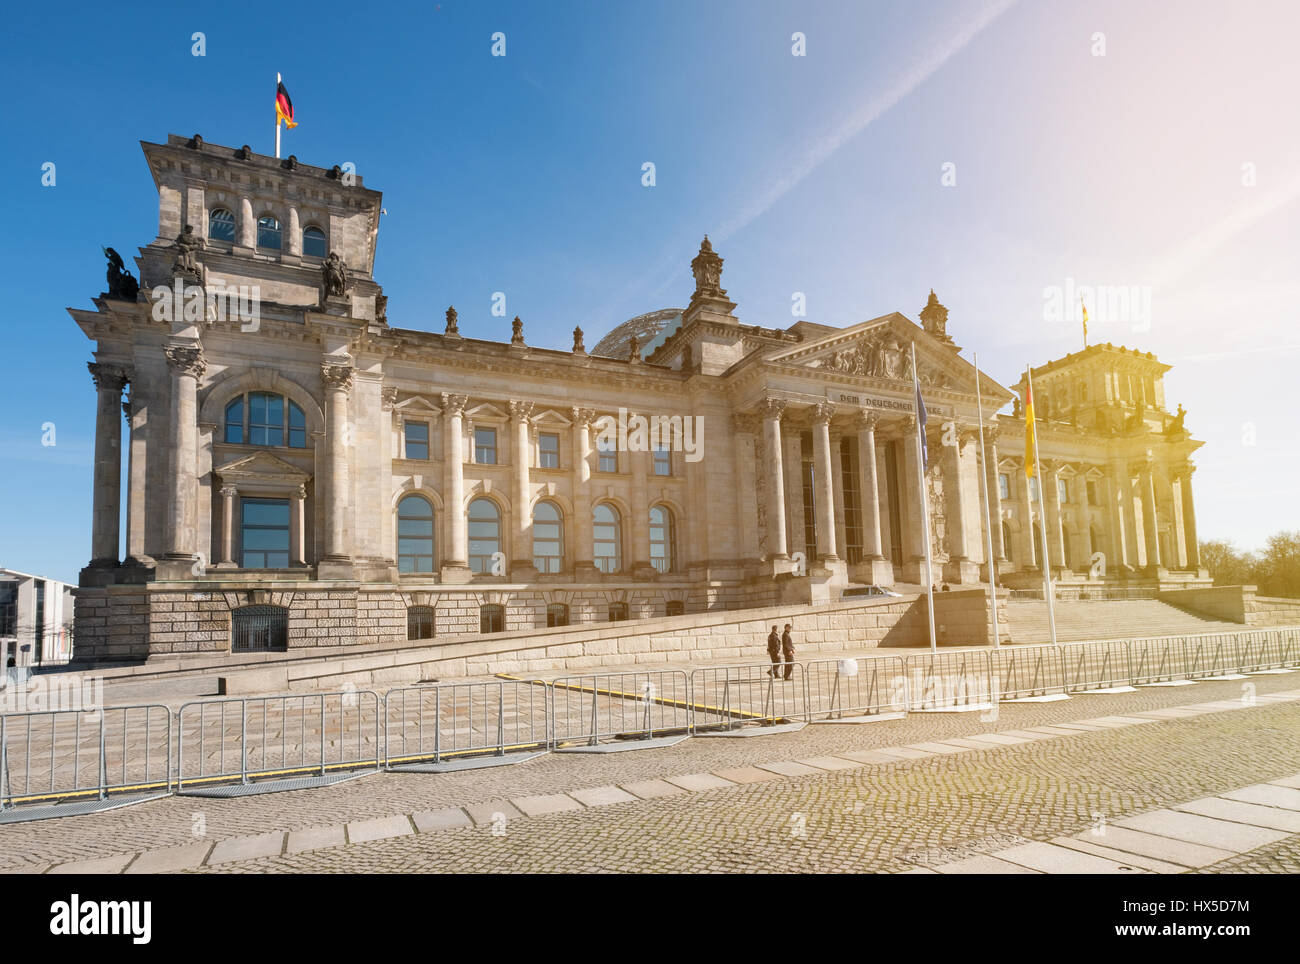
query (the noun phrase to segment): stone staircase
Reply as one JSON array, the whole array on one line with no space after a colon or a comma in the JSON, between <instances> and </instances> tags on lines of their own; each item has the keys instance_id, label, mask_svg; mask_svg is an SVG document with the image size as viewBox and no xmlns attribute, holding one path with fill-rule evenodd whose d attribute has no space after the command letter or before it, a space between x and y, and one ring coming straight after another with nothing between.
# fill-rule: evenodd
<instances>
[{"instance_id":1,"label":"stone staircase","mask_svg":"<svg viewBox=\"0 0 1300 964\"><path fill-rule=\"evenodd\" d=\"M1156 600L1056 600L1055 615L1058 641L1105 639L1244 631L1247 627L1239 623L1217 621ZM1008 600L1007 611L1013 641L1017 643L1040 643L1050 641L1047 605L1044 600Z\"/></svg>"}]
</instances>

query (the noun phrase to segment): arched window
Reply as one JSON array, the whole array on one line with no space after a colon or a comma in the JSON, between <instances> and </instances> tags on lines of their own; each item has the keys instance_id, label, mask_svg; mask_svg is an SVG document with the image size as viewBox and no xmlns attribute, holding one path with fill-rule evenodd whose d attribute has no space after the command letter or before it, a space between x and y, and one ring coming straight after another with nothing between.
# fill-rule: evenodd
<instances>
[{"instance_id":1,"label":"arched window","mask_svg":"<svg viewBox=\"0 0 1300 964\"><path fill-rule=\"evenodd\" d=\"M535 506L533 514L533 541L534 565L540 573L559 573L563 568L563 525L562 516L557 506L549 501L541 501Z\"/></svg>"},{"instance_id":2,"label":"arched window","mask_svg":"<svg viewBox=\"0 0 1300 964\"><path fill-rule=\"evenodd\" d=\"M253 392L237 397L227 404L225 415L224 442L234 444L249 444L262 446L306 448L305 416L302 408L294 402L279 394Z\"/></svg>"},{"instance_id":3,"label":"arched window","mask_svg":"<svg viewBox=\"0 0 1300 964\"><path fill-rule=\"evenodd\" d=\"M561 603L554 603L547 606L547 628L569 626L569 609L568 605Z\"/></svg>"},{"instance_id":4,"label":"arched window","mask_svg":"<svg viewBox=\"0 0 1300 964\"><path fill-rule=\"evenodd\" d=\"M234 214L225 208L218 208L211 211L209 216L208 237L214 240L234 243L236 236L236 228Z\"/></svg>"},{"instance_id":5,"label":"arched window","mask_svg":"<svg viewBox=\"0 0 1300 964\"><path fill-rule=\"evenodd\" d=\"M629 617L629 608L627 604L623 602L610 602L608 608L608 621L626 621Z\"/></svg>"},{"instance_id":6,"label":"arched window","mask_svg":"<svg viewBox=\"0 0 1300 964\"><path fill-rule=\"evenodd\" d=\"M434 637L434 609L429 606L410 606L407 610L407 640L429 639Z\"/></svg>"},{"instance_id":7,"label":"arched window","mask_svg":"<svg viewBox=\"0 0 1300 964\"><path fill-rule=\"evenodd\" d=\"M480 633L487 633L503 632L505 628L505 607L499 604L485 604L480 607Z\"/></svg>"},{"instance_id":8,"label":"arched window","mask_svg":"<svg viewBox=\"0 0 1300 964\"><path fill-rule=\"evenodd\" d=\"M650 509L649 517L650 531L650 563L660 573L672 572L675 562L675 536L672 515L665 506L655 506Z\"/></svg>"},{"instance_id":9,"label":"arched window","mask_svg":"<svg viewBox=\"0 0 1300 964\"><path fill-rule=\"evenodd\" d=\"M1003 546L1003 553L1006 559L1010 560L1014 559L1012 546L1013 546L1012 534L1008 523L1004 521L1001 523Z\"/></svg>"},{"instance_id":10,"label":"arched window","mask_svg":"<svg viewBox=\"0 0 1300 964\"><path fill-rule=\"evenodd\" d=\"M398 573L430 573L434 571L434 525L435 517L433 507L429 501L419 495L408 495L401 499L398 506Z\"/></svg>"},{"instance_id":11,"label":"arched window","mask_svg":"<svg viewBox=\"0 0 1300 964\"><path fill-rule=\"evenodd\" d=\"M270 215L264 215L258 219L257 228L257 247L277 251L281 249L281 229L280 222L274 217Z\"/></svg>"},{"instance_id":12,"label":"arched window","mask_svg":"<svg viewBox=\"0 0 1300 964\"><path fill-rule=\"evenodd\" d=\"M479 498L471 502L468 511L469 568L475 573L493 573L493 556L501 550L501 533L499 508L491 499Z\"/></svg>"},{"instance_id":13,"label":"arched window","mask_svg":"<svg viewBox=\"0 0 1300 964\"><path fill-rule=\"evenodd\" d=\"M619 513L614 507L606 503L601 503L595 507L593 514L593 546L594 564L602 573L619 573L622 568L621 541L621 522Z\"/></svg>"},{"instance_id":14,"label":"arched window","mask_svg":"<svg viewBox=\"0 0 1300 964\"><path fill-rule=\"evenodd\" d=\"M327 239L323 230L313 225L304 229L302 239L302 252L304 256L325 258L327 254Z\"/></svg>"}]
</instances>

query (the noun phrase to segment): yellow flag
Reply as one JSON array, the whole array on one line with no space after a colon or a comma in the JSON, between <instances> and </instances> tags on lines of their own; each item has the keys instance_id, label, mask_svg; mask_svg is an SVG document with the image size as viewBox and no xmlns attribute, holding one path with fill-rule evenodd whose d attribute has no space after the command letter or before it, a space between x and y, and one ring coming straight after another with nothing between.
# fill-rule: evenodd
<instances>
[{"instance_id":1,"label":"yellow flag","mask_svg":"<svg viewBox=\"0 0 1300 964\"><path fill-rule=\"evenodd\" d=\"M1025 424L1025 473L1028 480L1034 477L1037 458L1035 420L1032 393L1032 383L1027 381L1026 385L1024 410Z\"/></svg>"},{"instance_id":2,"label":"yellow flag","mask_svg":"<svg viewBox=\"0 0 1300 964\"><path fill-rule=\"evenodd\" d=\"M1088 313L1081 294L1082 324L1085 347L1087 347L1087 335Z\"/></svg>"}]
</instances>

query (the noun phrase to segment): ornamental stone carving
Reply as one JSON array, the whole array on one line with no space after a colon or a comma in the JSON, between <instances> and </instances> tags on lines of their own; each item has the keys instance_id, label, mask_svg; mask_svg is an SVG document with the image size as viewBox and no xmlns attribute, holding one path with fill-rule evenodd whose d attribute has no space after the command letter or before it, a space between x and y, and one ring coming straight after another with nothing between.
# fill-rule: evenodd
<instances>
[{"instance_id":1,"label":"ornamental stone carving","mask_svg":"<svg viewBox=\"0 0 1300 964\"><path fill-rule=\"evenodd\" d=\"M97 388L108 390L120 393L130 380L130 373L122 367L104 363L90 362L87 367Z\"/></svg>"},{"instance_id":2,"label":"ornamental stone carving","mask_svg":"<svg viewBox=\"0 0 1300 964\"><path fill-rule=\"evenodd\" d=\"M518 400L511 400L508 404L509 409L512 419L519 421L527 420L530 416L534 407L534 403L530 401Z\"/></svg>"},{"instance_id":3,"label":"ornamental stone carving","mask_svg":"<svg viewBox=\"0 0 1300 964\"><path fill-rule=\"evenodd\" d=\"M821 402L812 407L812 420L816 425L828 424L835 414L837 408L834 404L827 402Z\"/></svg>"},{"instance_id":4,"label":"ornamental stone carving","mask_svg":"<svg viewBox=\"0 0 1300 964\"><path fill-rule=\"evenodd\" d=\"M699 252L690 265L696 282L696 294L725 296L726 292L720 288L720 281L723 259L715 253L706 234L701 245Z\"/></svg>"},{"instance_id":5,"label":"ornamental stone carving","mask_svg":"<svg viewBox=\"0 0 1300 964\"><path fill-rule=\"evenodd\" d=\"M444 414L451 417L459 417L463 415L468 402L468 395L459 394L443 393L441 396L443 404Z\"/></svg>"},{"instance_id":6,"label":"ornamental stone carving","mask_svg":"<svg viewBox=\"0 0 1300 964\"><path fill-rule=\"evenodd\" d=\"M458 327L458 314L454 306L449 306L445 313L446 317L446 322L445 335L455 337L460 337Z\"/></svg>"},{"instance_id":7,"label":"ornamental stone carving","mask_svg":"<svg viewBox=\"0 0 1300 964\"><path fill-rule=\"evenodd\" d=\"M346 392L350 390L353 382L354 368L349 365L333 363L323 363L321 367L321 374L322 380L327 390Z\"/></svg>"},{"instance_id":8,"label":"ornamental stone carving","mask_svg":"<svg viewBox=\"0 0 1300 964\"><path fill-rule=\"evenodd\" d=\"M786 407L786 403L783 399L765 398L759 404L759 412L763 418L773 418L780 419L783 415Z\"/></svg>"},{"instance_id":9,"label":"ornamental stone carving","mask_svg":"<svg viewBox=\"0 0 1300 964\"><path fill-rule=\"evenodd\" d=\"M206 363L200 347L166 346L164 352L170 369L177 375L186 375L196 378L200 378L206 370Z\"/></svg>"}]
</instances>

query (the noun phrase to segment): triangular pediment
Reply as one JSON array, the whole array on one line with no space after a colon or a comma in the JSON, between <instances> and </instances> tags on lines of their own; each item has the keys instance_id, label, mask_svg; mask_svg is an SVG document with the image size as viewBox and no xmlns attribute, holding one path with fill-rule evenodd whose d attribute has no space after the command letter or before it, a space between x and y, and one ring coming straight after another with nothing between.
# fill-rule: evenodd
<instances>
[{"instance_id":1,"label":"triangular pediment","mask_svg":"<svg viewBox=\"0 0 1300 964\"><path fill-rule=\"evenodd\" d=\"M812 372L854 379L872 379L887 383L910 384L912 377L911 348L915 344L919 380L925 388L975 395L976 369L951 348L899 313L895 312L826 335L811 342L778 351L765 359L767 364L804 368ZM979 387L995 410L1013 397L1012 393L982 372Z\"/></svg>"},{"instance_id":2,"label":"triangular pediment","mask_svg":"<svg viewBox=\"0 0 1300 964\"><path fill-rule=\"evenodd\" d=\"M553 409L548 408L532 416L530 420L535 426L549 426L568 427L572 425L572 420Z\"/></svg>"},{"instance_id":3,"label":"triangular pediment","mask_svg":"<svg viewBox=\"0 0 1300 964\"><path fill-rule=\"evenodd\" d=\"M413 395L396 404L394 408L408 415L417 413L435 415L441 413L441 408L419 395Z\"/></svg>"},{"instance_id":4,"label":"triangular pediment","mask_svg":"<svg viewBox=\"0 0 1300 964\"><path fill-rule=\"evenodd\" d=\"M232 482L254 480L302 483L311 478L310 474L269 452L259 451L233 460L213 470L223 481Z\"/></svg>"}]
</instances>

